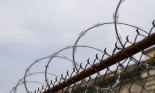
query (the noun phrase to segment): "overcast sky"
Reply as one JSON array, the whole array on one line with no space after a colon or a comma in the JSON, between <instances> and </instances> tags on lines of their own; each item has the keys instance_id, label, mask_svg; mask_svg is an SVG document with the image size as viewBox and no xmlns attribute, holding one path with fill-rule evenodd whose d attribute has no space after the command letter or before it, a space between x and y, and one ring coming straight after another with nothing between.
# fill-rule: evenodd
<instances>
[{"instance_id":1,"label":"overcast sky","mask_svg":"<svg viewBox=\"0 0 155 93\"><path fill-rule=\"evenodd\" d=\"M64 47L69 45L73 45L75 41L78 37L78 34L83 30L97 23L104 22L113 22L113 14L115 10L117 4L120 0L0 0L0 93L8 93L11 89L17 83L19 79L23 77L26 68L33 62L37 59L50 55L54 52ZM125 0L125 1L120 8L119 17L119 21L130 24L135 25L142 28L147 31L152 26L151 24L155 17L155 11L154 13L155 5L155 0ZM81 44L91 45L91 44L95 47L99 47L104 49L106 47L110 47L113 43L115 39L115 36L112 30L109 30L114 26L106 26L108 27L101 29L104 30L99 32L95 31L87 35L87 37ZM121 31L128 30L124 28L123 30L120 30L121 35L127 36L127 33L133 33L128 31L126 33ZM82 56L78 55L79 59ZM55 73L59 73L56 70ZM83 54L83 52L80 53Z\"/></svg>"}]
</instances>

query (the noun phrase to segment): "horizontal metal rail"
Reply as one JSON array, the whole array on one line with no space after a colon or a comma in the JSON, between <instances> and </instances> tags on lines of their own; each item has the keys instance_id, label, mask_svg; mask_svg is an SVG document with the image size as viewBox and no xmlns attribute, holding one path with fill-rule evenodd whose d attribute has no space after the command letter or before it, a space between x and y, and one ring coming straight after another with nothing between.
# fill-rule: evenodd
<instances>
[{"instance_id":1,"label":"horizontal metal rail","mask_svg":"<svg viewBox=\"0 0 155 93\"><path fill-rule=\"evenodd\" d=\"M75 75L56 85L44 91L43 93L53 93L58 91L79 81L85 78L86 78L91 75L96 73L97 72L98 72L121 61L139 52L154 45L155 43L155 33L152 33L152 34L146 37L140 41L129 46L121 50L109 57L91 66Z\"/></svg>"}]
</instances>

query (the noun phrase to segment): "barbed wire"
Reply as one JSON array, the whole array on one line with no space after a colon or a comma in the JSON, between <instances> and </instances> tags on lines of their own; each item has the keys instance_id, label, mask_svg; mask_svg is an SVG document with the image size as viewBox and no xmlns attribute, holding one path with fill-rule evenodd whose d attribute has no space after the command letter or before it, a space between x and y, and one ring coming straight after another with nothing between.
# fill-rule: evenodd
<instances>
[{"instance_id":1,"label":"barbed wire","mask_svg":"<svg viewBox=\"0 0 155 93\"><path fill-rule=\"evenodd\" d=\"M155 53L153 53L153 56L145 53L146 49L151 47L155 45L155 34L154 30L155 26L155 19L152 23L152 27L147 31L137 26L132 25L127 23L119 22L119 10L122 4L125 0L119 0L119 1L113 16L113 22L98 23L81 32L73 45L63 48L49 56L41 58L33 62L26 70L23 78L20 79L10 92L11 93L17 93L17 89L20 85L24 85L24 87L27 93L83 93L99 93L97 92L104 93L124 93L122 92L122 88L126 88L129 93L133 92L134 91L139 91L135 93L142 93L147 91L151 91L155 92L155 90L150 90L145 86L149 79L154 76L153 72L151 72L155 67ZM115 33L116 39L117 41L112 45L116 46L112 49L111 48L112 54L108 53L106 47L102 50L96 47L94 47L87 45L80 45L79 43L82 38L88 33L94 29L105 26L106 25L114 26ZM72 69L70 74L67 70L65 74L63 73L59 76L56 75L48 71L50 67L50 65L54 58L58 58L69 61L72 65ZM96 53L95 58L91 63L89 59L89 57L84 66L83 67L82 62L78 62L76 58L76 53L78 49L79 48L96 50L95 51L100 53L103 55L100 57ZM118 26L124 26L128 27L133 28L136 34L132 42L129 38L129 35L125 37L127 38L122 40L122 39ZM45 69L44 71L31 73L30 71L33 67L35 65L41 62L46 59L49 60L46 62ZM38 74L43 74L44 76L44 82L36 81L29 81L28 82L27 77L32 76ZM27 83L37 83L42 84L42 87L37 89L32 92L30 92L29 88L28 90ZM65 50L69 50L69 48L72 52L71 58L69 57L64 56L60 56L60 53L64 52ZM140 88L142 88L139 90L133 90L132 87L135 83L133 82L139 83L141 84ZM48 79L48 75L54 76L55 80ZM148 60L143 60L144 56L148 57ZM146 75L142 76L141 73L146 74ZM137 39L141 36L141 40Z\"/></svg>"}]
</instances>

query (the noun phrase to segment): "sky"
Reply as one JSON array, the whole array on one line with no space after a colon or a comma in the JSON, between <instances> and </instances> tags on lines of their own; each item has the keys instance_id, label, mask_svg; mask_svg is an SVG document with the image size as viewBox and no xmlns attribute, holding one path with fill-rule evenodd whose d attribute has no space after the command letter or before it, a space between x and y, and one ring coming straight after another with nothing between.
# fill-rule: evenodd
<instances>
[{"instance_id":1,"label":"sky","mask_svg":"<svg viewBox=\"0 0 155 93\"><path fill-rule=\"evenodd\" d=\"M65 47L70 45L74 45L75 42L81 32L82 31L98 23L111 22L113 21L113 15L116 7L119 0L0 0L0 76L0 93L8 93L24 75L25 69L37 59L48 56L61 49ZM119 21L122 22L132 24L144 29L144 30L149 31L150 27L152 26L152 22L155 18L155 11L154 13L155 5L155 0L125 0L120 8L119 13ZM103 27L99 28L93 30L80 40L80 45L88 45L102 49L108 47L110 51L113 45L116 40L115 34L113 30L113 25ZM68 65L71 69L71 63L64 63L54 62L51 66L51 73L59 74L65 70L61 68L67 69ZM130 31L128 27L123 26L119 31L121 35L125 37L129 34L132 35L136 32ZM86 60L84 59L80 60L81 57L85 57L88 58L92 56L85 56L91 50L85 50L79 49L79 53L77 55L77 60L79 57L79 62ZM46 59L45 62L33 68L36 72L40 70L43 71L47 61ZM70 56L72 50L64 52L60 55ZM35 79L38 77L34 77ZM52 69L53 65L53 71Z\"/></svg>"}]
</instances>

